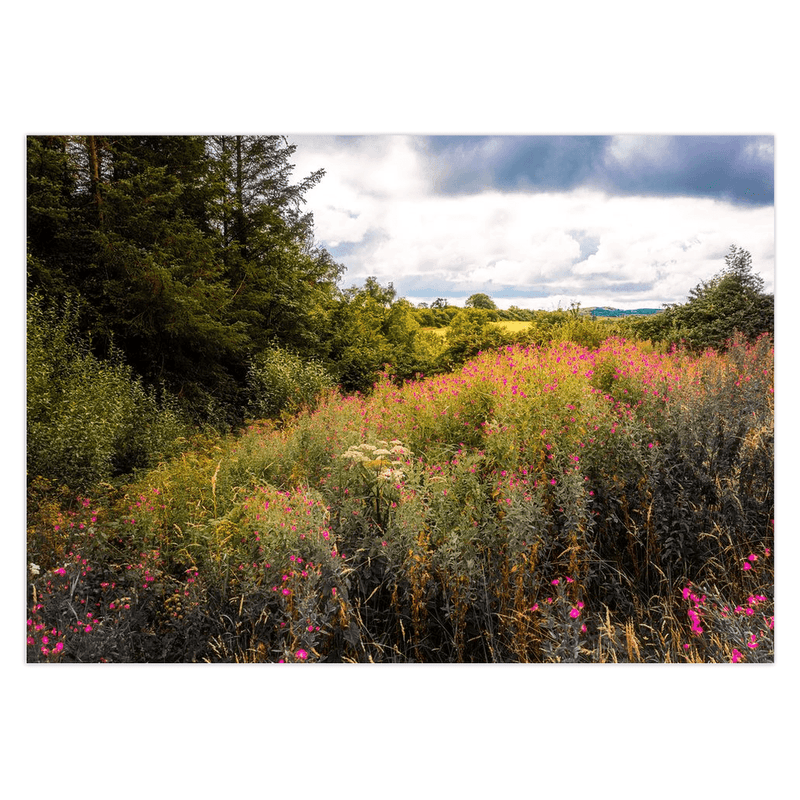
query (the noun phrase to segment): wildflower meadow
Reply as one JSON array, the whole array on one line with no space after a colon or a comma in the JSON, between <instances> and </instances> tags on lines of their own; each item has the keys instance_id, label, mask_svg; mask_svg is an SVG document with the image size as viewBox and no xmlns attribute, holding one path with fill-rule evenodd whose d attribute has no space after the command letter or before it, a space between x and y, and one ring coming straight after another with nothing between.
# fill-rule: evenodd
<instances>
[{"instance_id":1,"label":"wildflower meadow","mask_svg":"<svg viewBox=\"0 0 800 800\"><path fill-rule=\"evenodd\" d=\"M37 500L35 485L29 491L27 646L29 662L706 662L729 663L768 662L774 659L774 350L770 336L751 343L735 338L723 352L660 351L649 344L611 337L592 349L571 341L511 345L481 353L454 372L397 384L386 374L369 395L326 392L316 405L280 422L253 422L242 434L196 436L190 447L106 496Z\"/></svg>"}]
</instances>

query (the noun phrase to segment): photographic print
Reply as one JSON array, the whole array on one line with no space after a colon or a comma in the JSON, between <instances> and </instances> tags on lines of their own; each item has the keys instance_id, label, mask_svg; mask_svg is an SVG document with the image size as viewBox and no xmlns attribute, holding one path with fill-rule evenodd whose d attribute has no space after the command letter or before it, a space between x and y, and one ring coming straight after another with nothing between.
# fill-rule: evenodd
<instances>
[{"instance_id":1,"label":"photographic print","mask_svg":"<svg viewBox=\"0 0 800 800\"><path fill-rule=\"evenodd\" d=\"M63 663L438 663L768 663L774 661L774 135L280 135L27 135L27 662Z\"/></svg>"}]
</instances>

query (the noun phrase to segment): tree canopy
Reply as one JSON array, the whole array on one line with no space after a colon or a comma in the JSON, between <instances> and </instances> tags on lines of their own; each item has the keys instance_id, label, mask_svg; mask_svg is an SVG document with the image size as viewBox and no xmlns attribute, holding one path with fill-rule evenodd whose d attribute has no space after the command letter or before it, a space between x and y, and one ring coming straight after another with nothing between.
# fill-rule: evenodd
<instances>
[{"instance_id":1,"label":"tree canopy","mask_svg":"<svg viewBox=\"0 0 800 800\"><path fill-rule=\"evenodd\" d=\"M180 397L196 417L236 416L250 360L274 339L305 352L315 352L325 331L321 324L337 291L336 282L343 270L326 251L314 245L311 215L301 213L305 193L323 177L321 170L295 184L291 182L293 146L278 136L33 136L28 138L28 291L40 290L52 305L75 295L81 307L79 331L90 339L96 355L108 355L113 344L148 385L163 384Z\"/></svg>"},{"instance_id":2,"label":"tree canopy","mask_svg":"<svg viewBox=\"0 0 800 800\"><path fill-rule=\"evenodd\" d=\"M490 310L496 310L497 307L494 301L486 293L477 293L470 296L465 302L465 307Z\"/></svg>"},{"instance_id":3,"label":"tree canopy","mask_svg":"<svg viewBox=\"0 0 800 800\"><path fill-rule=\"evenodd\" d=\"M753 272L751 253L732 244L725 260L725 267L710 279L701 282L691 290L686 303L667 306L663 313L637 322L636 326L640 336L676 343L683 342L693 349L723 348L728 340L737 332L751 341L764 333L774 334L774 296L763 292L764 280Z\"/></svg>"}]
</instances>

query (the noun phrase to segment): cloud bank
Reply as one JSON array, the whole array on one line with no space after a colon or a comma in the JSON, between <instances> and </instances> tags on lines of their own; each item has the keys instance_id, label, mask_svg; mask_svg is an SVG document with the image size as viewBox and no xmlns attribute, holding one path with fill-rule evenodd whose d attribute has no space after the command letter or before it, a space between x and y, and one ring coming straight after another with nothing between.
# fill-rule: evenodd
<instances>
[{"instance_id":1,"label":"cloud bank","mask_svg":"<svg viewBox=\"0 0 800 800\"><path fill-rule=\"evenodd\" d=\"M294 136L296 178L323 167L327 176L308 195L307 209L314 213L317 240L347 269L343 284L358 284L372 274L415 303L445 297L457 304L476 291L490 294L501 307L553 308L574 303L632 308L684 302L691 288L720 271L731 243L749 250L767 291L772 291L774 266L773 137L550 136L532 137Z\"/></svg>"}]
</instances>

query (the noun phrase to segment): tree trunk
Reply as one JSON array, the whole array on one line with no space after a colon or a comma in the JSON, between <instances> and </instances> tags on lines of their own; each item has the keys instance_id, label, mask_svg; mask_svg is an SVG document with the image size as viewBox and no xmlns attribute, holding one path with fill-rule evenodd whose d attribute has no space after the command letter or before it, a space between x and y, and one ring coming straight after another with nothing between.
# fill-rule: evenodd
<instances>
[{"instance_id":1,"label":"tree trunk","mask_svg":"<svg viewBox=\"0 0 800 800\"><path fill-rule=\"evenodd\" d=\"M100 168L97 137L93 136L86 136L86 144L89 161L89 169L90 193L94 201L98 222L101 227L103 222L102 198L100 188Z\"/></svg>"}]
</instances>

